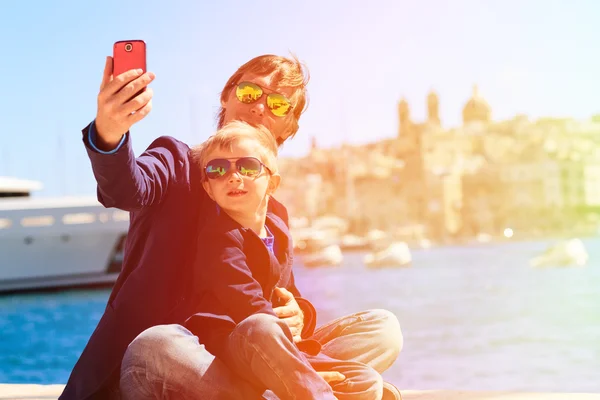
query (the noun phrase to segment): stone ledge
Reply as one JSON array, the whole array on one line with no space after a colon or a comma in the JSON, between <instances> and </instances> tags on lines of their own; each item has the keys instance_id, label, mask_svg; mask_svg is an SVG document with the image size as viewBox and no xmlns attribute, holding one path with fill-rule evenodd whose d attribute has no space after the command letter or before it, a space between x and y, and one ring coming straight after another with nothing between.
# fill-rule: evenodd
<instances>
[{"instance_id":1,"label":"stone ledge","mask_svg":"<svg viewBox=\"0 0 600 400\"><path fill-rule=\"evenodd\" d=\"M402 390L403 400L480 400L484 399L497 400L600 400L600 394L550 393L501 392L469 391L431 390L422 391L416 390ZM56 400L62 391L64 385L40 385L18 384L0 384L0 400Z\"/></svg>"},{"instance_id":2,"label":"stone ledge","mask_svg":"<svg viewBox=\"0 0 600 400\"><path fill-rule=\"evenodd\" d=\"M56 400L62 392L64 385L60 384L54 385L16 384L0 384L0 399L5 400L5 399L16 400Z\"/></svg>"},{"instance_id":3,"label":"stone ledge","mask_svg":"<svg viewBox=\"0 0 600 400\"><path fill-rule=\"evenodd\" d=\"M484 400L571 400L600 400L600 394L570 393L535 393L506 391L464 391L442 390L427 390L423 391L413 390L401 390L403 400Z\"/></svg>"}]
</instances>

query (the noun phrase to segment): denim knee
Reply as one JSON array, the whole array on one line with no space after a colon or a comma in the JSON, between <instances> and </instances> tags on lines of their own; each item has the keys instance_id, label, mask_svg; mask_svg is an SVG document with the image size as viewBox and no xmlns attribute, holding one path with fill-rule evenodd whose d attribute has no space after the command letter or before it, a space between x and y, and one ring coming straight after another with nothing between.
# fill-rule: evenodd
<instances>
[{"instance_id":1,"label":"denim knee","mask_svg":"<svg viewBox=\"0 0 600 400\"><path fill-rule=\"evenodd\" d=\"M281 335L284 331L282 330L284 322L283 322L276 317L272 315L262 313L258 313L248 317L238 324L235 329L236 333L243 336L250 342L256 343L264 340L264 338L274 338L278 335Z\"/></svg>"},{"instance_id":2,"label":"denim knee","mask_svg":"<svg viewBox=\"0 0 600 400\"><path fill-rule=\"evenodd\" d=\"M344 393L360 394L360 399L371 400L381 400L383 395L383 379L380 373L373 368L365 365L361 368L342 372L346 372L346 381L340 384L341 387L347 386L341 390Z\"/></svg>"},{"instance_id":3,"label":"denim knee","mask_svg":"<svg viewBox=\"0 0 600 400\"><path fill-rule=\"evenodd\" d=\"M398 318L390 311L382 309L374 309L369 312L371 318L377 322L375 333L377 337L376 341L381 347L393 352L397 358L403 347L403 336Z\"/></svg>"},{"instance_id":4,"label":"denim knee","mask_svg":"<svg viewBox=\"0 0 600 400\"><path fill-rule=\"evenodd\" d=\"M368 381L372 382L371 389L368 391L371 395L373 399L378 400L382 399L383 393L383 379L380 373L374 369L370 367L364 372L367 376Z\"/></svg>"},{"instance_id":5,"label":"denim knee","mask_svg":"<svg viewBox=\"0 0 600 400\"><path fill-rule=\"evenodd\" d=\"M163 359L177 352L176 350L177 344L176 338L190 334L184 326L172 324L174 325L160 325L149 328L138 335L129 345L126 351L123 359L122 368L135 366L147 368L149 363L147 362L150 355L154 358L158 357Z\"/></svg>"}]
</instances>

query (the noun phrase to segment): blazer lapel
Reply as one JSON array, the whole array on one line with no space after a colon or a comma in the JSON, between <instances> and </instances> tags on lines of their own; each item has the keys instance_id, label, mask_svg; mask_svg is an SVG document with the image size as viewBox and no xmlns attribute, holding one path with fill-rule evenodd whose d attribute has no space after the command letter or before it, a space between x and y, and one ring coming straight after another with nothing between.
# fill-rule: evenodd
<instances>
[{"instance_id":1,"label":"blazer lapel","mask_svg":"<svg viewBox=\"0 0 600 400\"><path fill-rule=\"evenodd\" d=\"M266 218L266 225L271 231L275 238L275 244L277 260L285 267L289 267L290 257L293 250L293 244L287 227L283 221L278 216L271 212L268 212Z\"/></svg>"}]
</instances>

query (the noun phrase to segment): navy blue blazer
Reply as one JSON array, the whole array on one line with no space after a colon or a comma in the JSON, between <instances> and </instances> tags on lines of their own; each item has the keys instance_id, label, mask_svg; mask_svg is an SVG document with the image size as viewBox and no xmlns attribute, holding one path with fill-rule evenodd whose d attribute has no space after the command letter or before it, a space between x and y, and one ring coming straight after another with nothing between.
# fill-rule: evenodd
<instances>
[{"instance_id":1,"label":"navy blue blazer","mask_svg":"<svg viewBox=\"0 0 600 400\"><path fill-rule=\"evenodd\" d=\"M197 255L197 241L199 230L215 210L214 204L202 187L200 171L190 159L190 147L168 135L157 139L136 159L128 132L121 148L113 154L101 154L93 150L88 141L88 127L83 129L83 139L98 186L98 199L106 207L114 207L130 212L130 225L125 246L122 270L111 293L103 315L73 369L60 399L77 399L106 398L105 390L111 383L118 382L121 361L129 343L145 329L162 324L183 324L189 315L190 298L193 292L194 261ZM314 308L301 299L297 299L305 315L303 337L311 336L315 327ZM287 210L272 198L268 208L287 224Z\"/></svg>"},{"instance_id":2,"label":"navy blue blazer","mask_svg":"<svg viewBox=\"0 0 600 400\"><path fill-rule=\"evenodd\" d=\"M200 343L204 344L209 352L227 363L227 339L232 330L241 322L250 316L259 313L263 313L276 316L272 308L283 304L273 292L276 287L287 288L290 292L300 295L295 285L292 267L293 261L293 243L287 226L278 216L271 212L267 212L266 225L274 237L274 255L252 229L244 228L222 211L207 222L198 238L198 256L194 270L194 302L196 306L191 317L187 319L185 326L199 338ZM296 345L299 349L311 355L317 355L322 347L316 340L305 339ZM286 324L285 328L288 339L293 340L291 332Z\"/></svg>"}]
</instances>

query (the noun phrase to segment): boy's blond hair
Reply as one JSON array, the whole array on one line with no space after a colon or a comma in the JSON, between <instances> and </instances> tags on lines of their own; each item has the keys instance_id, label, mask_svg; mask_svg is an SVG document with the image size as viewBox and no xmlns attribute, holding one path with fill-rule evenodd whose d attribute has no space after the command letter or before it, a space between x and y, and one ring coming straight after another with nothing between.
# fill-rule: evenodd
<instances>
[{"instance_id":1,"label":"boy's blond hair","mask_svg":"<svg viewBox=\"0 0 600 400\"><path fill-rule=\"evenodd\" d=\"M273 174L278 174L278 169L277 164L278 146L276 140L268 129L261 125L255 127L245 122L236 120L230 122L221 128L204 142L191 150L191 160L201 168L202 180L207 180L206 176L205 169L209 154L216 149L230 150L235 142L243 138L249 138L259 142L261 149L261 154L253 155L265 164Z\"/></svg>"}]
</instances>

